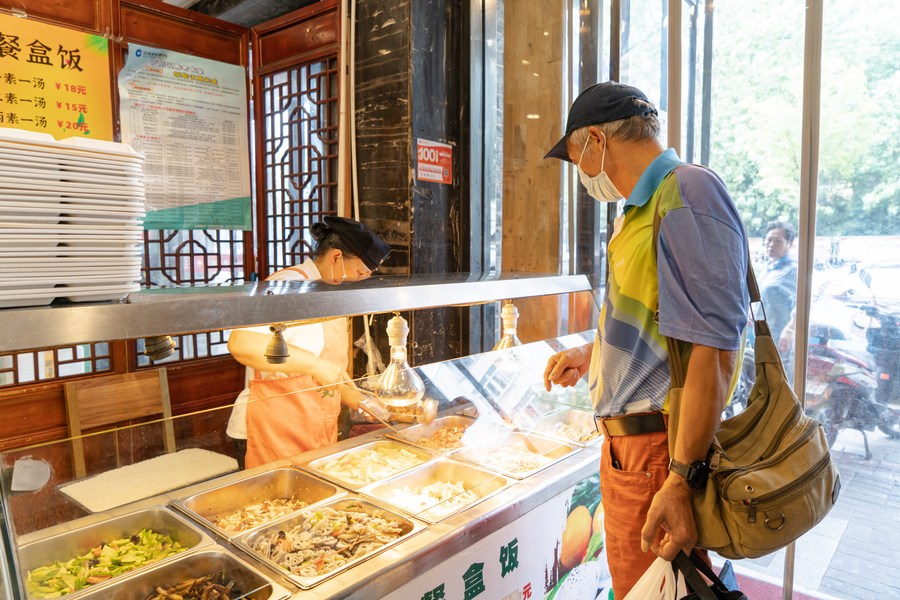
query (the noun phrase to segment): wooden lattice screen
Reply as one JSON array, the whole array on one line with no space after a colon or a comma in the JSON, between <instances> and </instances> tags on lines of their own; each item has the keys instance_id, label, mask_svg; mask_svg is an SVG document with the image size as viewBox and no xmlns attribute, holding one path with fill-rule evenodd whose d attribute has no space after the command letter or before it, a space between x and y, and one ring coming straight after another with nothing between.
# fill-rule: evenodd
<instances>
[{"instance_id":1,"label":"wooden lattice screen","mask_svg":"<svg viewBox=\"0 0 900 600\"><path fill-rule=\"evenodd\" d=\"M260 162L264 172L264 196L266 249L269 272L299 263L311 252L310 226L325 216L337 214L337 58L327 58L297 65L261 77L264 147Z\"/></svg>"}]
</instances>

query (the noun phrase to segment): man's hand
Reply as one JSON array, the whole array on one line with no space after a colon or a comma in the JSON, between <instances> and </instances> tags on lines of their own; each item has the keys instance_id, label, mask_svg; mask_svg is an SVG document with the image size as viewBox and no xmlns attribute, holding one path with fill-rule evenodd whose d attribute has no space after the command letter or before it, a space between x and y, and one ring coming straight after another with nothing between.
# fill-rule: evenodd
<instances>
[{"instance_id":1,"label":"man's hand","mask_svg":"<svg viewBox=\"0 0 900 600\"><path fill-rule=\"evenodd\" d=\"M641 535L642 539L641 544L642 551L652 550L656 555L670 561L683 549L688 554L696 543L698 536L692 508L692 490L681 476L671 472L662 487L654 496ZM664 532L661 541L657 541L660 528Z\"/></svg>"},{"instance_id":2,"label":"man's hand","mask_svg":"<svg viewBox=\"0 0 900 600\"><path fill-rule=\"evenodd\" d=\"M544 387L549 392L553 384L563 387L570 387L576 385L578 381L588 370L591 361L592 349L592 343L584 346L570 349L554 354L549 359L543 375Z\"/></svg>"}]
</instances>

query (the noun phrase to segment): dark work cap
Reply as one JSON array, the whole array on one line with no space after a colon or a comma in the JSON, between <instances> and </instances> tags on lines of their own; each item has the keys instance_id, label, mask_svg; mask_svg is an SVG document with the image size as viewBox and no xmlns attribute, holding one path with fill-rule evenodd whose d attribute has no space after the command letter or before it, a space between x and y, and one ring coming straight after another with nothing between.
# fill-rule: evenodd
<instances>
[{"instance_id":1,"label":"dark work cap","mask_svg":"<svg viewBox=\"0 0 900 600\"><path fill-rule=\"evenodd\" d=\"M570 162L565 141L572 132L587 126L615 121L635 116L644 116L658 113L652 106L637 104L636 100L649 101L645 94L637 88L612 81L608 81L592 85L580 93L573 103L568 113L565 134L543 158L556 158Z\"/></svg>"},{"instance_id":2,"label":"dark work cap","mask_svg":"<svg viewBox=\"0 0 900 600\"><path fill-rule=\"evenodd\" d=\"M322 222L313 224L312 233L317 242L321 242L332 233L338 237L348 252L359 258L369 269L373 270L377 268L390 252L390 246L364 224L357 221L335 216L325 216Z\"/></svg>"}]
</instances>

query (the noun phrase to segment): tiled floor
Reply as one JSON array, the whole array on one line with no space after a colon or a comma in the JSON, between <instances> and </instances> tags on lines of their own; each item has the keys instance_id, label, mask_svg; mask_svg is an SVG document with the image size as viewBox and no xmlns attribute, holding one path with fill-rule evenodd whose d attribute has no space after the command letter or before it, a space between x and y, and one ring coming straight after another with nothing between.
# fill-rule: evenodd
<instances>
[{"instance_id":1,"label":"tiled floor","mask_svg":"<svg viewBox=\"0 0 900 600\"><path fill-rule=\"evenodd\" d=\"M823 522L796 543L794 588L816 597L846 600L862 600L900 598L900 439L893 440L879 432L867 433L873 458L866 460L862 435L856 431L843 431L831 450L841 471L842 488L838 503ZM738 572L750 575L755 574L765 581L782 582L785 551L781 551L761 559L737 561L735 565Z\"/></svg>"}]
</instances>

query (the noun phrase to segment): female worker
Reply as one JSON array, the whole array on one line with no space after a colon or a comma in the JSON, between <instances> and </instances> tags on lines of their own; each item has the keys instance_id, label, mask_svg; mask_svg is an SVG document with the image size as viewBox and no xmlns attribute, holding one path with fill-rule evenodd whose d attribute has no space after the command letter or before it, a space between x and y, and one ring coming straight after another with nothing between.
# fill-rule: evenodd
<instances>
[{"instance_id":1,"label":"female worker","mask_svg":"<svg viewBox=\"0 0 900 600\"><path fill-rule=\"evenodd\" d=\"M290 354L285 363L274 365L267 362L264 354L272 336L267 326L233 330L228 341L229 350L236 360L247 367L247 388L237 397L226 433L237 440L246 439L245 467L249 468L337 442L338 418L342 401L355 411L361 395L352 384L334 385L348 381L348 318L338 318L319 323L289 327L283 333ZM344 218L328 216L311 228L316 243L315 256L298 265L274 273L267 280L322 280L336 285L346 281L357 281L369 277L389 253L390 247L362 223Z\"/></svg>"}]
</instances>

